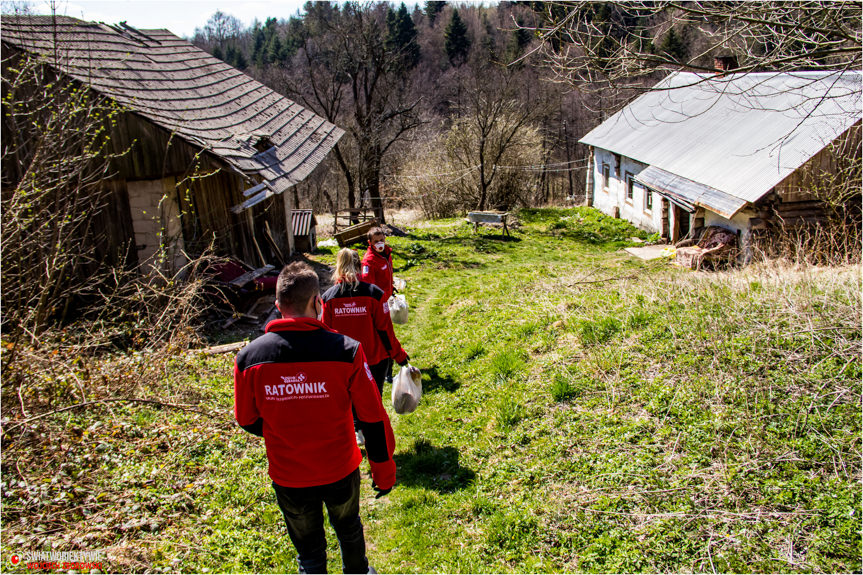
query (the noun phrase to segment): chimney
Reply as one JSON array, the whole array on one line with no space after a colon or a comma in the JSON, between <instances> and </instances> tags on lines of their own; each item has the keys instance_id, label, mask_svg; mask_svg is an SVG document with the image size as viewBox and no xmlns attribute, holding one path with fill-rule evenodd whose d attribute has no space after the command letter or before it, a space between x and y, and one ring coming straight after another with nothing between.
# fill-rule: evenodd
<instances>
[{"instance_id":1,"label":"chimney","mask_svg":"<svg viewBox=\"0 0 863 575\"><path fill-rule=\"evenodd\" d=\"M724 76L726 72L732 72L738 68L737 58L732 55L727 55L725 56L718 56L714 57L714 68L721 71L717 73L719 77Z\"/></svg>"}]
</instances>

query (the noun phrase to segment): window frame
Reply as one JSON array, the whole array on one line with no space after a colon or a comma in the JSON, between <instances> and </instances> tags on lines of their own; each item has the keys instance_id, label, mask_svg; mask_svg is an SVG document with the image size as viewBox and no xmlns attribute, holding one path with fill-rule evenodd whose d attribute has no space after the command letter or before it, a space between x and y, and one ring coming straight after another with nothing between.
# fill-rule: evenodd
<instances>
[{"instance_id":1,"label":"window frame","mask_svg":"<svg viewBox=\"0 0 863 575\"><path fill-rule=\"evenodd\" d=\"M644 211L647 213L652 213L653 205L653 191L645 186L644 189Z\"/></svg>"},{"instance_id":2,"label":"window frame","mask_svg":"<svg viewBox=\"0 0 863 575\"><path fill-rule=\"evenodd\" d=\"M600 167L601 178L602 186L602 190L607 193L610 189L610 165L606 163L602 163Z\"/></svg>"},{"instance_id":3,"label":"window frame","mask_svg":"<svg viewBox=\"0 0 863 575\"><path fill-rule=\"evenodd\" d=\"M634 204L634 191L635 183L633 174L629 172L625 172L625 201L630 204Z\"/></svg>"}]
</instances>

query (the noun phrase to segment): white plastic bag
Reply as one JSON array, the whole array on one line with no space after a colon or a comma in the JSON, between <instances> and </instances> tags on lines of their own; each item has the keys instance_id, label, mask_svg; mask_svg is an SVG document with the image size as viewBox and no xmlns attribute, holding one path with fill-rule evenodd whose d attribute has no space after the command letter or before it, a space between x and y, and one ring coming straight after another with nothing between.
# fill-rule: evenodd
<instances>
[{"instance_id":1,"label":"white plastic bag","mask_svg":"<svg viewBox=\"0 0 863 575\"><path fill-rule=\"evenodd\" d=\"M388 303L389 308L392 321L396 324L405 324L408 320L408 305L404 295L398 294L389 298Z\"/></svg>"},{"instance_id":2,"label":"white plastic bag","mask_svg":"<svg viewBox=\"0 0 863 575\"><path fill-rule=\"evenodd\" d=\"M416 408L420 400L422 393L421 372L408 364L401 368L397 375L392 387L392 404L396 413L401 414L407 414L413 412Z\"/></svg>"}]
</instances>

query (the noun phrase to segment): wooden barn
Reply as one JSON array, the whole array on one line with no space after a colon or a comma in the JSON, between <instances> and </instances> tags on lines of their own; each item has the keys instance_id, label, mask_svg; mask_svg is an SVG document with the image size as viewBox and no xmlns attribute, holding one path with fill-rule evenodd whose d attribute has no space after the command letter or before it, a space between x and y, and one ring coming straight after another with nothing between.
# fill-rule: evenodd
<instances>
[{"instance_id":1,"label":"wooden barn","mask_svg":"<svg viewBox=\"0 0 863 575\"><path fill-rule=\"evenodd\" d=\"M138 30L124 24L116 26L59 16L2 16L3 66L26 55L37 56L62 80L85 87L118 103L124 110L110 137L115 152L130 149L113 162L111 176L102 183L113 191L100 223L104 228L102 252L105 258L124 260L130 265L147 262L161 246L168 249L168 262L160 265L176 270L185 262L185 254L197 255L213 243L218 254L236 257L255 267L278 262L278 254L294 253L291 194L282 193L308 176L344 134L343 130L166 30Z\"/></svg>"},{"instance_id":2,"label":"wooden barn","mask_svg":"<svg viewBox=\"0 0 863 575\"><path fill-rule=\"evenodd\" d=\"M607 214L623 218L674 243L695 229L715 225L735 233L745 253L750 240L775 227L818 222L824 202L803 182L810 168L830 170L831 157L860 158L861 71L821 71L777 73L731 73L712 76L675 72L579 140L590 147L587 187L593 205Z\"/></svg>"}]
</instances>

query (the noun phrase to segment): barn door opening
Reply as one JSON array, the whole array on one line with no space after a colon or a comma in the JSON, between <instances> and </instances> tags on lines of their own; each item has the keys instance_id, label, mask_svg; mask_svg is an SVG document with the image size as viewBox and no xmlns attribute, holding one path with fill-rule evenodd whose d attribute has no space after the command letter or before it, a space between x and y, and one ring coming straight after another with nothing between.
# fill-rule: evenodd
<instances>
[{"instance_id":1,"label":"barn door opening","mask_svg":"<svg viewBox=\"0 0 863 575\"><path fill-rule=\"evenodd\" d=\"M127 188L138 261L144 271L154 272L158 270L164 273L172 275L181 269L187 261L185 256L180 209L177 198L175 178L169 177L156 180L127 181Z\"/></svg>"},{"instance_id":2,"label":"barn door opening","mask_svg":"<svg viewBox=\"0 0 863 575\"><path fill-rule=\"evenodd\" d=\"M685 238L690 231L691 227L690 220L690 213L683 208L675 204L672 204L673 208L674 222L672 237L672 243L675 243Z\"/></svg>"}]
</instances>

